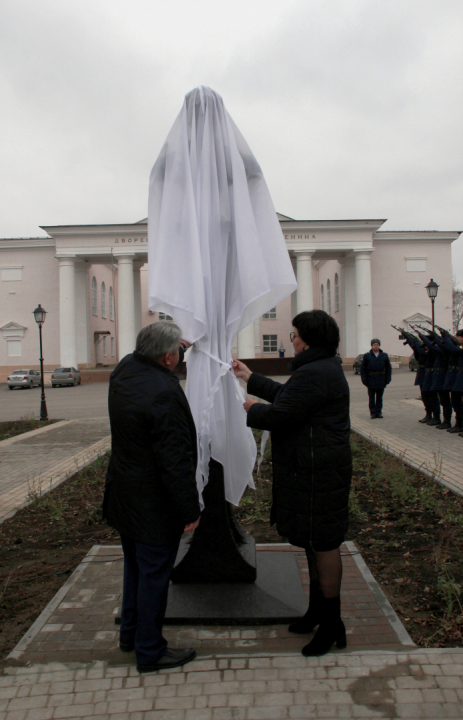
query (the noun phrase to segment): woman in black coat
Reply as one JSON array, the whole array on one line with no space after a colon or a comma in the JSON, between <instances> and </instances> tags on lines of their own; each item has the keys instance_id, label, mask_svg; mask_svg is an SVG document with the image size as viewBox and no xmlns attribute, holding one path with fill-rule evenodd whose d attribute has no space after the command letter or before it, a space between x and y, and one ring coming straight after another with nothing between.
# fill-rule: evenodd
<instances>
[{"instance_id":1,"label":"woman in black coat","mask_svg":"<svg viewBox=\"0 0 463 720\"><path fill-rule=\"evenodd\" d=\"M310 578L310 602L306 614L288 628L292 632L307 634L319 625L313 640L301 650L305 656L323 655L335 642L339 648L346 645L345 628L340 616L340 590L342 574L342 563L339 549L344 539L348 524L348 502L352 471L352 461L350 445L349 388L336 352L339 341L339 330L335 321L323 310L299 313L293 320L294 332L290 333L295 352L290 379L284 385L252 372L240 361L233 362L235 375L247 381L247 392L269 402L265 405L249 398L245 404L248 426L271 431L274 482L271 523L276 523L279 534L288 538L291 543L306 549Z\"/></svg>"}]
</instances>

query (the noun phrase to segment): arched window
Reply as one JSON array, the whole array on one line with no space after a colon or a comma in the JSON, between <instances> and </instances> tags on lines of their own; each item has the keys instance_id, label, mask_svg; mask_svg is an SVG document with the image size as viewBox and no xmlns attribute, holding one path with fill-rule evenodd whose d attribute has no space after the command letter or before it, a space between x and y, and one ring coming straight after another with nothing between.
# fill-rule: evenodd
<instances>
[{"instance_id":1,"label":"arched window","mask_svg":"<svg viewBox=\"0 0 463 720\"><path fill-rule=\"evenodd\" d=\"M93 276L92 279L92 314L97 317L97 284L95 276Z\"/></svg>"},{"instance_id":2,"label":"arched window","mask_svg":"<svg viewBox=\"0 0 463 720\"><path fill-rule=\"evenodd\" d=\"M109 288L109 319L113 321L114 321L114 301L113 288L111 285Z\"/></svg>"},{"instance_id":3,"label":"arched window","mask_svg":"<svg viewBox=\"0 0 463 720\"><path fill-rule=\"evenodd\" d=\"M106 293L105 284L103 281L101 284L101 314L102 318L106 318Z\"/></svg>"},{"instance_id":4,"label":"arched window","mask_svg":"<svg viewBox=\"0 0 463 720\"><path fill-rule=\"evenodd\" d=\"M339 278L337 272L335 275L335 312L339 311L340 307L340 299L339 282Z\"/></svg>"},{"instance_id":5,"label":"arched window","mask_svg":"<svg viewBox=\"0 0 463 720\"><path fill-rule=\"evenodd\" d=\"M332 311L331 304L331 284L329 278L327 281L327 297L328 313L330 316Z\"/></svg>"},{"instance_id":6,"label":"arched window","mask_svg":"<svg viewBox=\"0 0 463 720\"><path fill-rule=\"evenodd\" d=\"M321 308L323 311L325 308L325 302L324 287L322 283L320 290Z\"/></svg>"}]
</instances>

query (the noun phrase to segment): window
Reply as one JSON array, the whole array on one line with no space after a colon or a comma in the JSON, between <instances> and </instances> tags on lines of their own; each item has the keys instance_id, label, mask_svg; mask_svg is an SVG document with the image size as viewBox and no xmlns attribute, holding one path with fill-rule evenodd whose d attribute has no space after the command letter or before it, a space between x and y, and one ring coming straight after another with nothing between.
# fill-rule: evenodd
<instances>
[{"instance_id":1,"label":"window","mask_svg":"<svg viewBox=\"0 0 463 720\"><path fill-rule=\"evenodd\" d=\"M406 257L406 272L426 272L426 263L427 257Z\"/></svg>"},{"instance_id":2,"label":"window","mask_svg":"<svg viewBox=\"0 0 463 720\"><path fill-rule=\"evenodd\" d=\"M115 353L115 348L114 337L111 337L111 356L114 357Z\"/></svg>"},{"instance_id":3,"label":"window","mask_svg":"<svg viewBox=\"0 0 463 720\"><path fill-rule=\"evenodd\" d=\"M101 287L101 314L102 318L106 318L106 293L105 284L106 283L102 282Z\"/></svg>"},{"instance_id":4,"label":"window","mask_svg":"<svg viewBox=\"0 0 463 720\"><path fill-rule=\"evenodd\" d=\"M161 321L172 321L173 319L171 316L161 312L159 312L159 318L157 318Z\"/></svg>"},{"instance_id":5,"label":"window","mask_svg":"<svg viewBox=\"0 0 463 720\"><path fill-rule=\"evenodd\" d=\"M327 300L328 310L328 314L331 315L331 285L330 280L327 280Z\"/></svg>"},{"instance_id":6,"label":"window","mask_svg":"<svg viewBox=\"0 0 463 720\"><path fill-rule=\"evenodd\" d=\"M107 355L106 340L107 339L106 336L103 336L102 342L103 350L103 356L105 356Z\"/></svg>"},{"instance_id":7,"label":"window","mask_svg":"<svg viewBox=\"0 0 463 720\"><path fill-rule=\"evenodd\" d=\"M114 301L113 288L111 285L109 288L109 319L113 321L114 321Z\"/></svg>"},{"instance_id":8,"label":"window","mask_svg":"<svg viewBox=\"0 0 463 720\"><path fill-rule=\"evenodd\" d=\"M337 272L335 275L335 311L338 312L340 308L340 304L339 285L339 278Z\"/></svg>"},{"instance_id":9,"label":"window","mask_svg":"<svg viewBox=\"0 0 463 720\"><path fill-rule=\"evenodd\" d=\"M276 319L277 316L276 311L276 307L275 307L273 308L272 308L267 312L262 315L263 319Z\"/></svg>"},{"instance_id":10,"label":"window","mask_svg":"<svg viewBox=\"0 0 463 720\"><path fill-rule=\"evenodd\" d=\"M16 281L22 281L22 266L1 266L0 270L1 272L1 282Z\"/></svg>"},{"instance_id":11,"label":"window","mask_svg":"<svg viewBox=\"0 0 463 720\"><path fill-rule=\"evenodd\" d=\"M92 280L92 314L97 317L97 284L96 279L93 275Z\"/></svg>"},{"instance_id":12,"label":"window","mask_svg":"<svg viewBox=\"0 0 463 720\"><path fill-rule=\"evenodd\" d=\"M263 334L263 353L276 353L278 350L278 342L277 335L267 335Z\"/></svg>"},{"instance_id":13,"label":"window","mask_svg":"<svg viewBox=\"0 0 463 720\"><path fill-rule=\"evenodd\" d=\"M8 357L20 357L21 355L21 340L7 340L7 353Z\"/></svg>"},{"instance_id":14,"label":"window","mask_svg":"<svg viewBox=\"0 0 463 720\"><path fill-rule=\"evenodd\" d=\"M324 287L322 283L320 292L321 298L321 309L324 310L325 308L325 302Z\"/></svg>"}]
</instances>

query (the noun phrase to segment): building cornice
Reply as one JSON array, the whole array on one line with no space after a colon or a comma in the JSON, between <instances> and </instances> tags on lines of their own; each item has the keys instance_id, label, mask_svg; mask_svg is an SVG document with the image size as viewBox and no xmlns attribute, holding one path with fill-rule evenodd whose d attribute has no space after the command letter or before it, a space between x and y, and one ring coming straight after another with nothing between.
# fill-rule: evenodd
<instances>
[{"instance_id":1,"label":"building cornice","mask_svg":"<svg viewBox=\"0 0 463 720\"><path fill-rule=\"evenodd\" d=\"M26 248L55 248L55 240L52 238L18 238L16 239L12 238L10 239L0 239L0 250L6 250Z\"/></svg>"},{"instance_id":2,"label":"building cornice","mask_svg":"<svg viewBox=\"0 0 463 720\"><path fill-rule=\"evenodd\" d=\"M300 232L305 229L310 231L321 230L369 230L374 232L386 222L386 219L367 219L365 220L287 220L279 220L284 234L295 232Z\"/></svg>"},{"instance_id":3,"label":"building cornice","mask_svg":"<svg viewBox=\"0 0 463 720\"><path fill-rule=\"evenodd\" d=\"M81 237L86 236L92 236L125 235L129 234L134 235L146 235L147 231L147 225L136 223L128 224L116 224L94 225L60 226L39 226L53 238L70 237L77 235Z\"/></svg>"},{"instance_id":4,"label":"building cornice","mask_svg":"<svg viewBox=\"0 0 463 720\"><path fill-rule=\"evenodd\" d=\"M417 241L424 242L428 241L447 242L453 242L459 238L461 234L461 231L381 231L373 233L373 242L382 241L386 242L397 241Z\"/></svg>"}]
</instances>

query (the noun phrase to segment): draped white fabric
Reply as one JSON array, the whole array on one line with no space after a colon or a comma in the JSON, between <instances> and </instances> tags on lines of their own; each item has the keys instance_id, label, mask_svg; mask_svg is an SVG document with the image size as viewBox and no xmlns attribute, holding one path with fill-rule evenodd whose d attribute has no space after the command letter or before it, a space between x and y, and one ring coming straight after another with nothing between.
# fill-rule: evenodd
<instances>
[{"instance_id":1,"label":"draped white fabric","mask_svg":"<svg viewBox=\"0 0 463 720\"><path fill-rule=\"evenodd\" d=\"M231 350L237 332L260 316L296 289L297 285L273 204L260 167L247 144L225 108L221 96L202 85L189 93L151 172L148 217L148 277L149 309L169 313L181 328L185 339L195 344L187 360L186 392L198 432L199 454L197 481L200 494L208 478L208 465L211 456L224 466L226 500L237 505L247 485L253 487L252 472L256 456L256 447L251 430L246 427L246 414L242 406L244 394L231 369Z\"/></svg>"}]
</instances>

